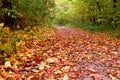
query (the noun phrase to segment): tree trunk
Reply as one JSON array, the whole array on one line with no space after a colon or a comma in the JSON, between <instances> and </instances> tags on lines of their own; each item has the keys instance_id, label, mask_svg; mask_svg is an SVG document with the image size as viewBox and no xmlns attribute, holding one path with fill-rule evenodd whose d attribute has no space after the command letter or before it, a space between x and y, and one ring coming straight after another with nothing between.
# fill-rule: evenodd
<instances>
[{"instance_id":1,"label":"tree trunk","mask_svg":"<svg viewBox=\"0 0 120 80\"><path fill-rule=\"evenodd\" d=\"M113 7L116 8L116 6L117 0L113 0L114 4Z\"/></svg>"},{"instance_id":2,"label":"tree trunk","mask_svg":"<svg viewBox=\"0 0 120 80\"><path fill-rule=\"evenodd\" d=\"M99 2L96 2L97 7L98 5L99 14L97 15L101 15L101 7ZM103 22L99 21L101 22L97 22L97 24L101 24ZM101 19L101 17L98 18Z\"/></svg>"},{"instance_id":3,"label":"tree trunk","mask_svg":"<svg viewBox=\"0 0 120 80\"><path fill-rule=\"evenodd\" d=\"M8 11L4 11L4 27L8 27L13 28L15 21L14 17L13 19L12 17L13 13L9 11L12 10L12 4L11 0L2 0L3 5L3 9L6 9Z\"/></svg>"}]
</instances>

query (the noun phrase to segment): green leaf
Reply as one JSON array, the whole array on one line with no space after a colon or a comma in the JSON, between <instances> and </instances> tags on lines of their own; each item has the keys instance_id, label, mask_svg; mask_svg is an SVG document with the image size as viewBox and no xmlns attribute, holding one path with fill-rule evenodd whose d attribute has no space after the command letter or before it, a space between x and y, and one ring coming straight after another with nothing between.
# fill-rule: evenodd
<instances>
[{"instance_id":1,"label":"green leaf","mask_svg":"<svg viewBox=\"0 0 120 80\"><path fill-rule=\"evenodd\" d=\"M8 12L7 15L10 16L11 14L11 12Z\"/></svg>"}]
</instances>

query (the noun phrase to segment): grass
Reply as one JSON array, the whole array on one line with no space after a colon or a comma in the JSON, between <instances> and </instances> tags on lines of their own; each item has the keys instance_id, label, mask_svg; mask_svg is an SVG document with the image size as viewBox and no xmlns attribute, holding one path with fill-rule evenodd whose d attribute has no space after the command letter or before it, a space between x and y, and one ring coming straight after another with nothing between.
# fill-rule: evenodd
<instances>
[{"instance_id":1,"label":"grass","mask_svg":"<svg viewBox=\"0 0 120 80\"><path fill-rule=\"evenodd\" d=\"M101 32L107 34L112 38L110 39L115 38L116 38L120 39L120 30L115 30L109 27L106 27L95 25L90 24L81 22L72 22L74 23L69 23L65 25L65 27L74 28L79 28L85 31L92 32Z\"/></svg>"},{"instance_id":2,"label":"grass","mask_svg":"<svg viewBox=\"0 0 120 80\"><path fill-rule=\"evenodd\" d=\"M93 25L86 23L79 22L75 22L73 23L67 24L64 26L71 28L80 28L86 31L88 31L97 32L102 30L102 27L100 26Z\"/></svg>"}]
</instances>

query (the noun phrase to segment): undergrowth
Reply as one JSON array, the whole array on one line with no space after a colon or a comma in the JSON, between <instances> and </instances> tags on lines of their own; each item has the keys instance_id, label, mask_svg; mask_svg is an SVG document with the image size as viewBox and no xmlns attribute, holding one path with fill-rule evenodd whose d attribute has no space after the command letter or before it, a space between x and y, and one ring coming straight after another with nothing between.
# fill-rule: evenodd
<instances>
[{"instance_id":1,"label":"undergrowth","mask_svg":"<svg viewBox=\"0 0 120 80\"><path fill-rule=\"evenodd\" d=\"M26 45L25 42L27 42L38 39L39 40L43 40L43 41L47 39L47 37L50 37L46 34L48 34L52 31L54 31L53 28L47 27L35 26L37 27L31 27L33 28L27 27L23 28L25 29L13 30L15 31L9 29L11 28L8 27L0 28L0 35L1 33L0 38L0 64L4 64L5 60L10 57L13 56L15 57L15 55L17 52L21 47Z\"/></svg>"},{"instance_id":2,"label":"undergrowth","mask_svg":"<svg viewBox=\"0 0 120 80\"><path fill-rule=\"evenodd\" d=\"M69 23L64 26L66 27L73 28L77 28L78 30L78 28L83 30L86 31L96 33L97 32L101 32L109 35L111 39L116 38L120 39L120 30L118 29L113 29L110 27L105 27L97 25L87 24L89 23L77 22L71 22L73 23Z\"/></svg>"}]
</instances>

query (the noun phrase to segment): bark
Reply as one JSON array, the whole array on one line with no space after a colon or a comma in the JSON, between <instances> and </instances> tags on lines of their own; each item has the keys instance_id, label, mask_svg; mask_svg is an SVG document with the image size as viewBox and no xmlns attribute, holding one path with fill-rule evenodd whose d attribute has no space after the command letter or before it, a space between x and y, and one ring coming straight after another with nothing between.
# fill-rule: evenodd
<instances>
[{"instance_id":1,"label":"bark","mask_svg":"<svg viewBox=\"0 0 120 80\"><path fill-rule=\"evenodd\" d=\"M7 12L4 11L4 27L8 27L13 28L15 21L14 17L13 19L12 17L13 13L8 11L11 10L12 10L12 4L11 0L2 0L3 6L2 5L3 9L7 9ZM10 13L10 15L7 14Z\"/></svg>"},{"instance_id":2,"label":"bark","mask_svg":"<svg viewBox=\"0 0 120 80\"><path fill-rule=\"evenodd\" d=\"M116 6L117 0L113 0L114 4L114 6L112 7L116 8Z\"/></svg>"}]
</instances>

